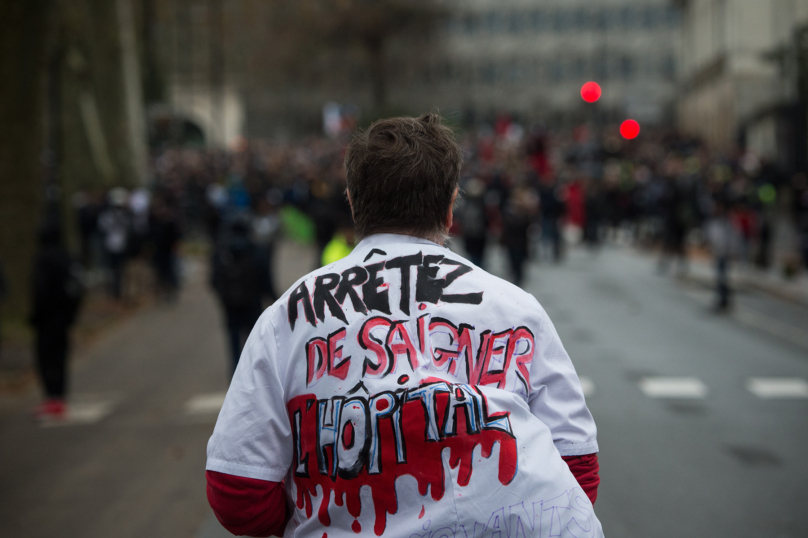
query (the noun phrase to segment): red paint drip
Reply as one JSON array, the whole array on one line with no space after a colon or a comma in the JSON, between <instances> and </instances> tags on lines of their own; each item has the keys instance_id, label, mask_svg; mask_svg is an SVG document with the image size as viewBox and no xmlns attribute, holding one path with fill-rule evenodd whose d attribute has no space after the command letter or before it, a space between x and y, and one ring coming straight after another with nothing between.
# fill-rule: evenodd
<instances>
[{"instance_id":1,"label":"red paint drip","mask_svg":"<svg viewBox=\"0 0 808 538\"><path fill-rule=\"evenodd\" d=\"M422 508L419 514L418 518L421 519L424 517L425 513L425 507L426 506L422 505Z\"/></svg>"},{"instance_id":2,"label":"red paint drip","mask_svg":"<svg viewBox=\"0 0 808 538\"><path fill-rule=\"evenodd\" d=\"M361 525L356 519L352 524L352 530L357 534L361 532Z\"/></svg>"},{"instance_id":3,"label":"red paint drip","mask_svg":"<svg viewBox=\"0 0 808 538\"><path fill-rule=\"evenodd\" d=\"M331 522L328 507L332 494L337 507L345 504L350 515L357 519L361 513L360 489L364 486L370 487L375 513L374 533L379 536L386 530L387 514L397 514L398 505L394 481L403 475L410 475L416 479L419 493L425 497L430 490L433 501L442 499L445 492L445 475L441 454L444 449L449 449L449 463L452 469L458 469L458 486L468 486L473 470L473 450L480 445L482 458L489 458L496 443L500 444L498 478L503 485L510 483L515 476L517 468L517 449L515 439L500 430L484 430L476 434L467 432L464 408L458 408L457 435L432 442L425 441L426 416L419 400L404 402L402 410L402 428L406 446L406 462L398 463L396 459L395 438L391 419L382 419L379 424L380 458L382 473L369 474L365 465L354 479L332 478L319 472L317 460L317 404L312 405L307 409L306 401L316 398L312 395L301 395L288 402L289 414L299 410L301 416L300 449L303 458L308 460L308 477L294 476L297 492L297 509L304 509L308 518L312 515L312 496L318 494L318 485L323 495L318 511L318 517L322 525L329 526ZM448 400L448 393L438 393L437 397L438 423L442 425ZM331 468L333 453L329 447L326 451L327 468ZM357 532L358 522L354 522L353 530Z\"/></svg>"}]
</instances>

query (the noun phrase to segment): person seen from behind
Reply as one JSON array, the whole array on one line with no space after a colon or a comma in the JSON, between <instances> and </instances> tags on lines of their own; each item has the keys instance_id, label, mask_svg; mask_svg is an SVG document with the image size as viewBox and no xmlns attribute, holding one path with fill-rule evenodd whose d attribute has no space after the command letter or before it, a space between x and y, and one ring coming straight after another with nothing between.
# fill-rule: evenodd
<instances>
[{"instance_id":1,"label":"person seen from behind","mask_svg":"<svg viewBox=\"0 0 808 538\"><path fill-rule=\"evenodd\" d=\"M597 431L573 365L544 309L531 294L490 274L443 246L453 222L453 205L457 197L462 155L454 136L434 112L417 118L403 117L379 120L354 138L346 150L347 189L359 242L348 256L304 276L263 313L248 338L208 446L206 471L208 500L222 526L234 534L253 536L283 535L305 537L372 535L382 536L461 535L465 531L504 534L506 526L530 536L552 525L554 537L604 536L593 507L599 483ZM534 515L535 506L549 507Z\"/></svg>"},{"instance_id":2,"label":"person seen from behind","mask_svg":"<svg viewBox=\"0 0 808 538\"><path fill-rule=\"evenodd\" d=\"M733 224L726 202L721 199L714 201L712 218L706 224L706 236L711 248L715 266L716 276L716 299L714 309L718 312L727 311L731 306L730 268L731 262L740 253L741 238L740 234Z\"/></svg>"},{"instance_id":3,"label":"person seen from behind","mask_svg":"<svg viewBox=\"0 0 808 538\"><path fill-rule=\"evenodd\" d=\"M506 246L512 277L512 282L518 286L522 286L524 281L525 267L528 259L530 238L529 231L538 210L539 198L533 190L525 186L520 186L511 191L504 206L502 214L503 225L502 242Z\"/></svg>"},{"instance_id":4,"label":"person seen from behind","mask_svg":"<svg viewBox=\"0 0 808 538\"><path fill-rule=\"evenodd\" d=\"M228 226L213 255L211 279L211 284L217 294L224 311L233 371L238 364L244 343L263 309L262 301L269 293L269 280L265 260L251 237L250 224L246 217L238 216Z\"/></svg>"},{"instance_id":5,"label":"person seen from behind","mask_svg":"<svg viewBox=\"0 0 808 538\"><path fill-rule=\"evenodd\" d=\"M354 232L353 223L349 215L344 215L339 219L339 223L333 236L323 250L321 261L322 267L338 261L347 256L351 253L354 247Z\"/></svg>"},{"instance_id":6,"label":"person seen from behind","mask_svg":"<svg viewBox=\"0 0 808 538\"><path fill-rule=\"evenodd\" d=\"M2 259L0 259L0 312L8 294L8 286L6 278L5 271ZM0 316L0 355L2 355L2 316Z\"/></svg>"},{"instance_id":7,"label":"person seen from behind","mask_svg":"<svg viewBox=\"0 0 808 538\"><path fill-rule=\"evenodd\" d=\"M177 210L170 197L164 196L156 196L148 220L148 228L153 250L152 255L152 263L155 272L158 297L168 301L177 300L180 285L178 251L182 233Z\"/></svg>"},{"instance_id":8,"label":"person seen from behind","mask_svg":"<svg viewBox=\"0 0 808 538\"><path fill-rule=\"evenodd\" d=\"M65 398L67 390L67 364L69 352L69 330L76 320L83 293L80 265L74 261L62 244L62 236L60 227L55 220L46 223L40 230L38 245L33 264L32 314L30 320L35 332L37 372L45 394L45 401L33 411L37 419L58 419L63 417L66 411Z\"/></svg>"},{"instance_id":9,"label":"person seen from behind","mask_svg":"<svg viewBox=\"0 0 808 538\"><path fill-rule=\"evenodd\" d=\"M122 298L124 269L126 263L132 227L131 216L127 208L128 193L126 189L118 187L110 190L108 194L108 205L100 214L98 218L98 225L102 235L102 241L105 259L109 273L109 293L113 298L118 299Z\"/></svg>"},{"instance_id":10,"label":"person seen from behind","mask_svg":"<svg viewBox=\"0 0 808 538\"><path fill-rule=\"evenodd\" d=\"M483 268L489 224L485 201L486 184L480 179L475 177L469 180L466 187L458 217L459 217L464 247L469 257L470 261L479 267Z\"/></svg>"}]
</instances>

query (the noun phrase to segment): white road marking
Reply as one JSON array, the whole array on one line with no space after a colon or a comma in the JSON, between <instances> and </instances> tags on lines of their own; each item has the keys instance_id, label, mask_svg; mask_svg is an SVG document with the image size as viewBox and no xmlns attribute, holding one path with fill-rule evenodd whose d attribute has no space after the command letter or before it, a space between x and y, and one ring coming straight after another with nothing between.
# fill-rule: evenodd
<instances>
[{"instance_id":1,"label":"white road marking","mask_svg":"<svg viewBox=\"0 0 808 538\"><path fill-rule=\"evenodd\" d=\"M579 380L585 397L592 397L595 393L595 386L591 378L583 376L579 376Z\"/></svg>"},{"instance_id":2,"label":"white road marking","mask_svg":"<svg viewBox=\"0 0 808 538\"><path fill-rule=\"evenodd\" d=\"M40 423L42 427L49 427L79 425L84 425L97 423L107 416L112 413L119 398L111 398L101 399L97 396L79 396L71 398L67 404L66 412L64 416L60 418L43 418Z\"/></svg>"},{"instance_id":3,"label":"white road marking","mask_svg":"<svg viewBox=\"0 0 808 538\"><path fill-rule=\"evenodd\" d=\"M707 386L703 382L697 378L691 377L644 377L639 383L639 387L646 396L654 398L689 399L702 399L706 397L708 390Z\"/></svg>"},{"instance_id":4,"label":"white road marking","mask_svg":"<svg viewBox=\"0 0 808 538\"><path fill-rule=\"evenodd\" d=\"M212 393L196 395L186 402L185 407L185 412L190 415L213 414L217 414L220 410L224 401L226 393L224 392L218 392L216 393Z\"/></svg>"},{"instance_id":5,"label":"white road marking","mask_svg":"<svg viewBox=\"0 0 808 538\"><path fill-rule=\"evenodd\" d=\"M808 383L805 379L799 378L770 378L757 377L747 379L746 388L756 396L762 399L803 399L808 398Z\"/></svg>"}]
</instances>

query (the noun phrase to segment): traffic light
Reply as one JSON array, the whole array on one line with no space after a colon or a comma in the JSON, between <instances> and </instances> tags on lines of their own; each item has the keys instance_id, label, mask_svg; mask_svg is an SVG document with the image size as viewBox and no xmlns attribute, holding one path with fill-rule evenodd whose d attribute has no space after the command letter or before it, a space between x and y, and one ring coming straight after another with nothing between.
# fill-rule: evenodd
<instances>
[{"instance_id":1,"label":"traffic light","mask_svg":"<svg viewBox=\"0 0 808 538\"><path fill-rule=\"evenodd\" d=\"M599 100L601 96L602 91L600 85L594 82L587 82L582 86L581 91L581 96L583 100L589 103L593 103Z\"/></svg>"},{"instance_id":2,"label":"traffic light","mask_svg":"<svg viewBox=\"0 0 808 538\"><path fill-rule=\"evenodd\" d=\"M635 138L639 135L640 131L640 126L638 122L632 119L628 119L623 122L620 127L620 133L625 139L630 140Z\"/></svg>"}]
</instances>

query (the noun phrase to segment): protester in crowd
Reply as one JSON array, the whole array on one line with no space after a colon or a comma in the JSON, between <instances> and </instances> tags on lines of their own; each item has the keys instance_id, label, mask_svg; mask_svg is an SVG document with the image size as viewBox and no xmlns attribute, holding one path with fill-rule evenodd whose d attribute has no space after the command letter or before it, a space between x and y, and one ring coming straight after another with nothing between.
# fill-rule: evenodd
<instances>
[{"instance_id":1,"label":"protester in crowd","mask_svg":"<svg viewBox=\"0 0 808 538\"><path fill-rule=\"evenodd\" d=\"M794 175L792 179L793 193L793 219L798 235L798 240L800 255L804 269L808 270L808 178L804 173L799 173Z\"/></svg>"},{"instance_id":2,"label":"protester in crowd","mask_svg":"<svg viewBox=\"0 0 808 538\"><path fill-rule=\"evenodd\" d=\"M170 301L175 300L180 287L177 250L182 236L178 215L171 198L165 195L155 196L149 219L148 226L152 249L152 262L155 272L158 296Z\"/></svg>"},{"instance_id":3,"label":"protester in crowd","mask_svg":"<svg viewBox=\"0 0 808 538\"><path fill-rule=\"evenodd\" d=\"M227 227L225 233L213 255L211 283L218 296L224 310L233 370L236 368L246 339L261 314L263 308L262 301L269 293L268 278L265 262L250 235L251 231L249 221L242 216L238 216Z\"/></svg>"},{"instance_id":4,"label":"protester in crowd","mask_svg":"<svg viewBox=\"0 0 808 538\"><path fill-rule=\"evenodd\" d=\"M350 217L343 215L332 238L323 250L321 261L321 265L324 266L336 262L349 255L352 251L354 247L354 232L353 223Z\"/></svg>"},{"instance_id":5,"label":"protester in crowd","mask_svg":"<svg viewBox=\"0 0 808 538\"><path fill-rule=\"evenodd\" d=\"M658 267L661 273L667 272L672 260L676 262L679 273L686 273L688 258L686 247L687 236L694 218L693 201L689 195L688 189L681 177L675 176L669 176L666 183L661 201L661 206L664 231L661 256Z\"/></svg>"},{"instance_id":6,"label":"protester in crowd","mask_svg":"<svg viewBox=\"0 0 808 538\"><path fill-rule=\"evenodd\" d=\"M73 201L78 227L78 235L81 257L80 259L85 269L91 269L96 262L97 264L99 233L99 215L103 208L96 193L88 191L79 191L74 196Z\"/></svg>"},{"instance_id":7,"label":"protester in crowd","mask_svg":"<svg viewBox=\"0 0 808 538\"><path fill-rule=\"evenodd\" d=\"M123 277L128 251L131 229L131 217L127 208L128 192L122 188L114 188L108 192L108 205L100 214L98 218L98 225L103 237L103 245L105 258L109 275L109 294L116 299L120 299L122 295Z\"/></svg>"},{"instance_id":8,"label":"protester in crowd","mask_svg":"<svg viewBox=\"0 0 808 538\"><path fill-rule=\"evenodd\" d=\"M132 191L128 198L128 207L131 218L131 226L128 250L129 256L133 258L139 256L144 245L148 242L150 229L149 228L151 197L151 192L147 189L143 188L139 188Z\"/></svg>"},{"instance_id":9,"label":"protester in crowd","mask_svg":"<svg viewBox=\"0 0 808 538\"><path fill-rule=\"evenodd\" d=\"M2 326L2 306L5 301L8 294L8 285L6 277L5 269L1 258L0 261L0 356L2 353L2 341L3 337Z\"/></svg>"},{"instance_id":10,"label":"protester in crowd","mask_svg":"<svg viewBox=\"0 0 808 538\"><path fill-rule=\"evenodd\" d=\"M79 265L74 261L62 245L62 233L56 218L47 220L39 232L39 243L33 264L32 285L32 312L30 321L36 333L36 349L37 371L47 399L33 412L38 419L61 419L66 413L65 399L67 388L67 363L69 352L69 330L77 316L83 292Z\"/></svg>"},{"instance_id":11,"label":"protester in crowd","mask_svg":"<svg viewBox=\"0 0 808 538\"><path fill-rule=\"evenodd\" d=\"M489 230L489 225L484 196L486 187L481 179L474 177L467 182L462 199L462 205L458 210L459 224L465 249L470 261L483 269L485 252Z\"/></svg>"},{"instance_id":12,"label":"protester in crowd","mask_svg":"<svg viewBox=\"0 0 808 538\"><path fill-rule=\"evenodd\" d=\"M278 206L282 200L282 194L276 189L272 189L262 196L257 197L255 212L251 220L252 235L261 256L267 272L267 283L269 299L273 302L278 298L274 283L274 254L276 243L281 231L281 222L278 212Z\"/></svg>"},{"instance_id":13,"label":"protester in crowd","mask_svg":"<svg viewBox=\"0 0 808 538\"><path fill-rule=\"evenodd\" d=\"M601 238L601 226L605 215L603 199L603 193L600 183L590 177L585 185L585 189L583 237L583 242L591 249L595 249L600 246Z\"/></svg>"},{"instance_id":14,"label":"protester in crowd","mask_svg":"<svg viewBox=\"0 0 808 538\"><path fill-rule=\"evenodd\" d=\"M560 262L563 256L563 240L561 220L565 213L565 207L559 187L554 179L550 179L541 182L539 188L539 202L541 213L541 234L543 243L549 244L552 254L553 261Z\"/></svg>"},{"instance_id":15,"label":"protester in crowd","mask_svg":"<svg viewBox=\"0 0 808 538\"><path fill-rule=\"evenodd\" d=\"M533 222L538 209L538 198L533 191L525 186L522 186L513 190L510 194L503 209L503 225L502 242L506 247L512 276L514 284L521 287L524 281L524 269L529 253L529 230Z\"/></svg>"},{"instance_id":16,"label":"protester in crowd","mask_svg":"<svg viewBox=\"0 0 808 538\"><path fill-rule=\"evenodd\" d=\"M740 248L740 235L734 225L725 200L717 199L714 204L713 214L706 226L706 233L712 252L716 274L716 295L715 310L719 312L727 311L731 304L731 291L729 275L731 260L738 255Z\"/></svg>"},{"instance_id":17,"label":"protester in crowd","mask_svg":"<svg viewBox=\"0 0 808 538\"><path fill-rule=\"evenodd\" d=\"M421 535L431 521L432 529L487 529L507 498L512 508L543 499L558 499L560 510L574 508L579 528L592 538L604 535L592 505L598 493L597 433L572 364L547 314L530 294L487 273L441 245L451 227L461 170L461 150L436 114L379 120L347 147L348 193L360 242L350 255L302 278L263 314L249 338L208 445L207 473L208 499L219 521L233 534L254 536ZM493 365L474 365L471 343L480 341ZM554 534L562 538L575 536L573 526L559 525ZM288 490L297 491L297 502L287 505ZM499 461L479 457L478 445ZM462 486L462 503L453 488L455 481ZM397 479L406 474L420 486Z\"/></svg>"},{"instance_id":18,"label":"protester in crowd","mask_svg":"<svg viewBox=\"0 0 808 538\"><path fill-rule=\"evenodd\" d=\"M308 203L308 212L314 224L315 230L315 240L318 264L322 259L326 247L332 239L338 226L350 217L350 211L344 194L345 190L344 182L339 179L331 169L327 169L322 178L314 179L311 184L311 196Z\"/></svg>"}]
</instances>

